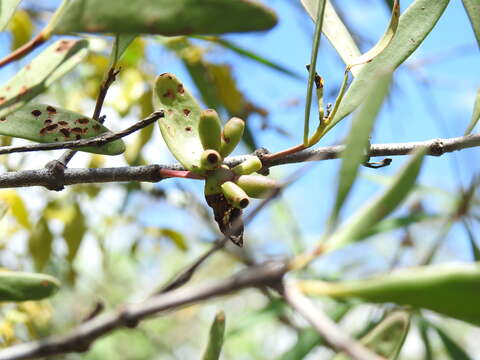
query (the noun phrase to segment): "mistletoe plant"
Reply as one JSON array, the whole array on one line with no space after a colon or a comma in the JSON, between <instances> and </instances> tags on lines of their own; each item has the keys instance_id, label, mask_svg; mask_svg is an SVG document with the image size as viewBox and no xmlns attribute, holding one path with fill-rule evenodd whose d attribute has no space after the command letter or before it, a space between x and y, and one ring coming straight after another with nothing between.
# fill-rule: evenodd
<instances>
[{"instance_id":1,"label":"mistletoe plant","mask_svg":"<svg viewBox=\"0 0 480 360\"><path fill-rule=\"evenodd\" d=\"M157 78L153 95L153 101L156 108L164 112L164 117L159 120L159 124L162 135L170 151L175 157L187 170L186 177L205 179L205 195L208 205L213 209L215 218L221 231L234 243L239 246L243 246L243 226L241 218L242 210L248 206L250 202L249 197L258 198L264 197L272 190L278 187L277 182L262 175L250 175L262 168L262 163L258 157L250 156L243 162L232 168L223 164L224 159L235 149L242 137L246 122L235 116L225 123L222 130L221 120L217 112L211 109L202 110L194 96L186 89L181 81L172 74L166 72Z\"/></svg>"}]
</instances>

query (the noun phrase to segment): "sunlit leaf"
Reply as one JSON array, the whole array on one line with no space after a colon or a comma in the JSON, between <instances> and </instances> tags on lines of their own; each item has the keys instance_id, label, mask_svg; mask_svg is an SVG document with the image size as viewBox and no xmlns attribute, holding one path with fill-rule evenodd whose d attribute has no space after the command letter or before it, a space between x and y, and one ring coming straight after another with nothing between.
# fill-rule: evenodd
<instances>
[{"instance_id":1,"label":"sunlit leaf","mask_svg":"<svg viewBox=\"0 0 480 360\"><path fill-rule=\"evenodd\" d=\"M22 138L42 143L48 143L91 138L110 131L107 128L97 121L78 113L44 104L29 104L9 115L0 119L0 134L15 137ZM100 147L92 146L79 149L78 150L102 154L113 155L122 153L125 149L124 142L120 139L101 146Z\"/></svg>"},{"instance_id":2,"label":"sunlit leaf","mask_svg":"<svg viewBox=\"0 0 480 360\"><path fill-rule=\"evenodd\" d=\"M480 325L480 309L477 304L477 300L480 293L480 266L476 264L454 264L450 265L443 265L416 267L399 270L389 274L377 276L367 279L337 282L311 281L303 281L301 287L307 294L327 296L339 299L346 299L357 298L368 302L379 303L392 303L431 310L447 316L469 322L476 325Z\"/></svg>"},{"instance_id":3,"label":"sunlit leaf","mask_svg":"<svg viewBox=\"0 0 480 360\"><path fill-rule=\"evenodd\" d=\"M476 125L480 118L480 89L479 89L476 96L472 115L470 123L464 135L466 135L470 134Z\"/></svg>"},{"instance_id":4,"label":"sunlit leaf","mask_svg":"<svg viewBox=\"0 0 480 360\"><path fill-rule=\"evenodd\" d=\"M184 235L180 232L169 228L163 228L147 227L145 232L149 235L161 238L166 238L172 241L180 250L184 251L188 250L188 245Z\"/></svg>"},{"instance_id":5,"label":"sunlit leaf","mask_svg":"<svg viewBox=\"0 0 480 360\"><path fill-rule=\"evenodd\" d=\"M387 73L380 78L375 80L367 90L369 93L364 103L354 118L346 142L346 147L342 155L342 163L339 175L337 193L334 207L330 221L334 224L356 178L359 165L366 160L365 155L369 147L369 137L372 130L374 122L379 112L390 83L391 74Z\"/></svg>"},{"instance_id":6,"label":"sunlit leaf","mask_svg":"<svg viewBox=\"0 0 480 360\"><path fill-rule=\"evenodd\" d=\"M135 39L137 35L138 34L119 34L115 36L111 56L110 62L110 66L117 64L120 59L129 46Z\"/></svg>"},{"instance_id":7,"label":"sunlit leaf","mask_svg":"<svg viewBox=\"0 0 480 360\"><path fill-rule=\"evenodd\" d=\"M43 92L54 82L71 70L83 60L88 52L88 41L84 40L59 40L48 47L15 75L6 83L0 87L0 118L4 117L10 113L20 108L32 99Z\"/></svg>"},{"instance_id":8,"label":"sunlit leaf","mask_svg":"<svg viewBox=\"0 0 480 360\"><path fill-rule=\"evenodd\" d=\"M57 291L60 286L60 284L58 280L48 275L44 274L4 271L0 271L0 301L16 301L39 300L51 296Z\"/></svg>"},{"instance_id":9,"label":"sunlit leaf","mask_svg":"<svg viewBox=\"0 0 480 360\"><path fill-rule=\"evenodd\" d=\"M480 46L480 1L476 0L462 0L464 6L469 18L479 46Z\"/></svg>"},{"instance_id":10,"label":"sunlit leaf","mask_svg":"<svg viewBox=\"0 0 480 360\"><path fill-rule=\"evenodd\" d=\"M156 110L164 110L165 114L164 118L160 119L158 123L163 137L170 151L181 164L188 170L197 171L200 169L200 157L203 151L198 132L198 125L201 109L196 100L183 85L183 83L172 74L166 73L159 76L156 80L153 95L153 102Z\"/></svg>"},{"instance_id":11,"label":"sunlit leaf","mask_svg":"<svg viewBox=\"0 0 480 360\"><path fill-rule=\"evenodd\" d=\"M32 231L29 237L28 242L28 246L29 252L34 262L36 270L42 270L45 266L49 260L52 252L53 235L50 229L47 221L43 218L41 218Z\"/></svg>"},{"instance_id":12,"label":"sunlit leaf","mask_svg":"<svg viewBox=\"0 0 480 360\"><path fill-rule=\"evenodd\" d=\"M410 315L406 312L397 311L388 315L370 331L365 336L360 339L360 342L377 354L387 359L396 359L399 352L404 342L410 323ZM334 357L332 360L347 360L350 358L343 353Z\"/></svg>"},{"instance_id":13,"label":"sunlit leaf","mask_svg":"<svg viewBox=\"0 0 480 360\"><path fill-rule=\"evenodd\" d=\"M336 232L330 236L328 241L325 245L327 250L333 250L346 245L356 240L360 234L364 233L369 229L391 213L406 197L415 184L415 182L421 168L425 149L422 149L413 154L410 159L396 175L393 182L380 194L361 209L360 209L349 219L345 223L341 224Z\"/></svg>"},{"instance_id":14,"label":"sunlit leaf","mask_svg":"<svg viewBox=\"0 0 480 360\"><path fill-rule=\"evenodd\" d=\"M67 245L68 252L67 257L67 261L71 264L75 258L84 236L87 230L86 222L85 217L77 202L73 207L73 215L65 225L63 232L63 237Z\"/></svg>"},{"instance_id":15,"label":"sunlit leaf","mask_svg":"<svg viewBox=\"0 0 480 360\"><path fill-rule=\"evenodd\" d=\"M3 31L13 15L17 7L20 2L20 0L4 0L0 1L0 31Z\"/></svg>"},{"instance_id":16,"label":"sunlit leaf","mask_svg":"<svg viewBox=\"0 0 480 360\"><path fill-rule=\"evenodd\" d=\"M225 312L221 311L217 313L211 326L208 344L202 359L205 360L218 360L223 346L225 329Z\"/></svg>"},{"instance_id":17,"label":"sunlit leaf","mask_svg":"<svg viewBox=\"0 0 480 360\"><path fill-rule=\"evenodd\" d=\"M18 194L16 190L10 190L4 190L0 191L0 200L7 204L13 215L18 223L27 229L31 229L31 224L29 218L29 213L22 198Z\"/></svg>"},{"instance_id":18,"label":"sunlit leaf","mask_svg":"<svg viewBox=\"0 0 480 360\"><path fill-rule=\"evenodd\" d=\"M345 64L348 64L361 55L360 51L352 36L336 12L330 1L327 0L325 10L322 31L341 57ZM302 4L315 23L317 11L318 0L301 0ZM360 66L352 68L352 72L355 77L360 70Z\"/></svg>"},{"instance_id":19,"label":"sunlit leaf","mask_svg":"<svg viewBox=\"0 0 480 360\"><path fill-rule=\"evenodd\" d=\"M275 25L277 21L275 14L258 2L250 0L211 0L207 2L195 0L154 0L113 0L109 1L87 0L71 0L63 10L54 28L54 33L63 34L74 32L133 34L158 34L170 36L196 34L218 34L230 32L239 32L263 30L269 29Z\"/></svg>"},{"instance_id":20,"label":"sunlit leaf","mask_svg":"<svg viewBox=\"0 0 480 360\"><path fill-rule=\"evenodd\" d=\"M345 95L336 114L328 125L326 132L330 129L359 106L365 98L365 89L371 81L387 68L394 69L404 62L417 48L431 31L442 14L450 0L415 0L406 10L400 18L396 34L387 48L379 55L369 63L364 65L361 70L352 82Z\"/></svg>"},{"instance_id":21,"label":"sunlit leaf","mask_svg":"<svg viewBox=\"0 0 480 360\"><path fill-rule=\"evenodd\" d=\"M12 37L12 43L11 48L13 51L31 39L34 28L31 19L27 12L23 10L17 11L8 25L8 29L10 30Z\"/></svg>"},{"instance_id":22,"label":"sunlit leaf","mask_svg":"<svg viewBox=\"0 0 480 360\"><path fill-rule=\"evenodd\" d=\"M429 321L429 326L435 330L439 336L445 348L446 352L451 360L473 360L462 348L458 343L454 340L442 329L436 325Z\"/></svg>"}]
</instances>

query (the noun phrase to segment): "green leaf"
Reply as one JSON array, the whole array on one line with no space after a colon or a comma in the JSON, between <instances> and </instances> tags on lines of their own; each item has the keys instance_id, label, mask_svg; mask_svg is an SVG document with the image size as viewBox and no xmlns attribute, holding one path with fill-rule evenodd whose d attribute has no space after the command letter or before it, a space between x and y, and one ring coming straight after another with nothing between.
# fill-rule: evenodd
<instances>
[{"instance_id":1,"label":"green leaf","mask_svg":"<svg viewBox=\"0 0 480 360\"><path fill-rule=\"evenodd\" d=\"M216 37L201 36L197 36L197 38L215 43L220 45L238 54L239 55L252 60L268 67L285 75L298 79L302 79L304 77L299 74L264 57L253 51L239 46L233 42L222 38Z\"/></svg>"},{"instance_id":2,"label":"green leaf","mask_svg":"<svg viewBox=\"0 0 480 360\"><path fill-rule=\"evenodd\" d=\"M184 235L180 232L169 228L165 228L147 227L145 229L145 233L151 236L162 238L166 238L172 241L176 245L178 249L184 251L188 250L188 244Z\"/></svg>"},{"instance_id":3,"label":"green leaf","mask_svg":"<svg viewBox=\"0 0 480 360\"><path fill-rule=\"evenodd\" d=\"M390 21L385 32L378 42L368 51L357 58L352 62L347 64L349 68L358 65L367 63L382 53L391 42L397 30L399 20L400 12L399 4L398 0L395 2L393 7Z\"/></svg>"},{"instance_id":4,"label":"green leaf","mask_svg":"<svg viewBox=\"0 0 480 360\"><path fill-rule=\"evenodd\" d=\"M32 228L29 218L29 213L22 198L19 196L17 191L12 189L4 190L0 191L0 200L7 204L13 215L18 223L28 230Z\"/></svg>"},{"instance_id":5,"label":"green leaf","mask_svg":"<svg viewBox=\"0 0 480 360\"><path fill-rule=\"evenodd\" d=\"M198 130L198 126L201 110L196 100L184 86L181 81L172 74L164 73L157 78L155 84L153 94L153 102L156 110L164 110L165 114L164 118L160 119L158 123L163 137L170 151L181 164L187 169L193 171L199 171L200 167L200 157L204 150L200 141Z\"/></svg>"},{"instance_id":6,"label":"green leaf","mask_svg":"<svg viewBox=\"0 0 480 360\"><path fill-rule=\"evenodd\" d=\"M396 175L393 182L380 194L361 209L356 212L353 216L340 226L338 230L331 236L325 245L327 251L335 250L348 244L358 239L359 235L364 233L381 220L390 214L406 197L415 184L416 179L420 171L423 159L425 153L425 149L420 149L413 154L410 159Z\"/></svg>"},{"instance_id":7,"label":"green leaf","mask_svg":"<svg viewBox=\"0 0 480 360\"><path fill-rule=\"evenodd\" d=\"M59 40L48 47L27 65L23 68L6 83L0 87L0 118L3 118L10 113L20 108L32 99L46 90L55 81L70 71L84 59L88 52L89 43L85 40Z\"/></svg>"},{"instance_id":8,"label":"green leaf","mask_svg":"<svg viewBox=\"0 0 480 360\"><path fill-rule=\"evenodd\" d=\"M331 216L330 223L334 224L356 178L360 164L365 161L365 155L369 147L369 137L372 130L374 122L379 112L389 87L391 77L391 73L387 73L380 78L375 80L367 90L368 94L366 100L354 118L346 141L346 147L342 155L342 161L338 183L337 194L333 211Z\"/></svg>"},{"instance_id":9,"label":"green leaf","mask_svg":"<svg viewBox=\"0 0 480 360\"><path fill-rule=\"evenodd\" d=\"M58 280L46 274L28 273L22 272L0 271L0 301L16 301L39 300L51 296L56 293L60 286L60 284Z\"/></svg>"},{"instance_id":10,"label":"green leaf","mask_svg":"<svg viewBox=\"0 0 480 360\"><path fill-rule=\"evenodd\" d=\"M78 203L74 203L72 215L65 224L63 232L63 237L67 245L68 252L67 256L67 260L71 265L74 260L82 241L87 229L85 218Z\"/></svg>"},{"instance_id":11,"label":"green leaf","mask_svg":"<svg viewBox=\"0 0 480 360\"><path fill-rule=\"evenodd\" d=\"M336 114L326 128L325 133L329 130L358 107L363 101L366 95L364 90L373 79L386 69L395 69L407 59L417 48L431 31L449 3L449 0L415 0L406 10L400 18L396 34L386 49L369 63L364 65L361 70L352 82L344 97Z\"/></svg>"},{"instance_id":12,"label":"green leaf","mask_svg":"<svg viewBox=\"0 0 480 360\"><path fill-rule=\"evenodd\" d=\"M424 360L434 360L433 355L433 351L428 331L429 329L429 325L426 320L422 317L419 317L417 323L418 323L418 327L422 341L424 346L425 353Z\"/></svg>"},{"instance_id":13,"label":"green leaf","mask_svg":"<svg viewBox=\"0 0 480 360\"><path fill-rule=\"evenodd\" d=\"M480 295L480 264L457 264L415 267L399 270L388 274L360 280L338 282L306 281L302 282L301 287L307 294L327 296L337 299L346 299L357 298L368 302L379 303L394 303L411 307L428 309L447 316L469 322L476 325L480 325L480 307L478 307L477 300Z\"/></svg>"},{"instance_id":14,"label":"green leaf","mask_svg":"<svg viewBox=\"0 0 480 360\"><path fill-rule=\"evenodd\" d=\"M131 43L134 41L138 34L117 34L115 37L111 55L110 60L109 68L114 67L118 62Z\"/></svg>"},{"instance_id":15,"label":"green leaf","mask_svg":"<svg viewBox=\"0 0 480 360\"><path fill-rule=\"evenodd\" d=\"M396 359L403 345L410 323L410 315L404 311L397 311L388 315L367 334L359 341L364 345L375 353L387 359ZM343 353L334 357L332 360L347 360L350 358Z\"/></svg>"},{"instance_id":16,"label":"green leaf","mask_svg":"<svg viewBox=\"0 0 480 360\"><path fill-rule=\"evenodd\" d=\"M202 359L205 360L218 360L221 352L224 340L225 326L225 312L221 311L217 313L211 326L208 344Z\"/></svg>"},{"instance_id":17,"label":"green leaf","mask_svg":"<svg viewBox=\"0 0 480 360\"><path fill-rule=\"evenodd\" d=\"M326 3L322 29L323 32L329 41L336 50L344 62L348 64L361 55L360 51L352 36L336 12L330 1L327 0ZM302 4L315 23L316 21L317 15L318 0L301 0ZM356 76L360 70L360 67L354 67L352 70L352 74Z\"/></svg>"},{"instance_id":18,"label":"green leaf","mask_svg":"<svg viewBox=\"0 0 480 360\"><path fill-rule=\"evenodd\" d=\"M14 13L20 1L21 0L1 0L0 3L0 31L3 31L7 25Z\"/></svg>"},{"instance_id":19,"label":"green leaf","mask_svg":"<svg viewBox=\"0 0 480 360\"><path fill-rule=\"evenodd\" d=\"M15 137L22 138L42 143L49 143L90 138L110 131L107 128L97 121L84 115L60 108L42 104L29 104L14 112L7 116L0 118L0 134ZM125 149L124 142L120 139L108 143L99 147L91 146L78 149L78 150L102 154L113 155L122 153Z\"/></svg>"},{"instance_id":20,"label":"green leaf","mask_svg":"<svg viewBox=\"0 0 480 360\"><path fill-rule=\"evenodd\" d=\"M463 218L462 224L463 224L468 237L471 248L474 261L476 262L480 261L480 250L477 244L477 243L474 232L472 230L466 218Z\"/></svg>"},{"instance_id":21,"label":"green leaf","mask_svg":"<svg viewBox=\"0 0 480 360\"><path fill-rule=\"evenodd\" d=\"M168 36L198 34L218 34L232 32L239 32L265 30L272 28L278 21L273 12L256 1L248 0L211 0L207 1L189 0L135 0L112 0L108 1L90 0L71 0L65 7L54 28L54 32L58 34L65 34L75 32L104 33L133 34L159 34Z\"/></svg>"},{"instance_id":22,"label":"green leaf","mask_svg":"<svg viewBox=\"0 0 480 360\"><path fill-rule=\"evenodd\" d=\"M480 46L480 1L478 0L462 0L465 9L468 15L470 21L477 40L478 45Z\"/></svg>"},{"instance_id":23,"label":"green leaf","mask_svg":"<svg viewBox=\"0 0 480 360\"><path fill-rule=\"evenodd\" d=\"M460 345L459 345L442 329L431 322L429 322L430 327L432 327L436 331L440 338L444 346L447 353L452 360L472 360L472 358L462 349Z\"/></svg>"},{"instance_id":24,"label":"green leaf","mask_svg":"<svg viewBox=\"0 0 480 360\"><path fill-rule=\"evenodd\" d=\"M480 88L477 92L476 99L475 99L473 111L470 123L464 134L465 135L466 135L470 134L476 125L480 118Z\"/></svg>"},{"instance_id":25,"label":"green leaf","mask_svg":"<svg viewBox=\"0 0 480 360\"><path fill-rule=\"evenodd\" d=\"M28 240L28 244L29 252L34 262L36 270L42 270L45 266L49 260L51 255L52 249L53 236L47 222L44 218L41 218L31 233Z\"/></svg>"}]
</instances>

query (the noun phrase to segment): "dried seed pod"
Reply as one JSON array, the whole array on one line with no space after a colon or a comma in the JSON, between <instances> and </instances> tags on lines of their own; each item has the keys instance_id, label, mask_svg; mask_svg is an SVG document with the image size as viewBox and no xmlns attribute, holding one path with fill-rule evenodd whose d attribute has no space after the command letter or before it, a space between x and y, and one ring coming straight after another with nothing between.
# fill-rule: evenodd
<instances>
[{"instance_id":1,"label":"dried seed pod","mask_svg":"<svg viewBox=\"0 0 480 360\"><path fill-rule=\"evenodd\" d=\"M262 163L260 159L258 157L254 156L249 156L245 161L239 164L233 168L232 169L233 172L238 175L247 175L257 171L261 169L262 167Z\"/></svg>"},{"instance_id":2,"label":"dried seed pod","mask_svg":"<svg viewBox=\"0 0 480 360\"><path fill-rule=\"evenodd\" d=\"M232 117L225 125L221 134L221 138L220 153L223 157L227 156L233 151L240 141L244 132L245 124L244 120L236 117Z\"/></svg>"},{"instance_id":3,"label":"dried seed pod","mask_svg":"<svg viewBox=\"0 0 480 360\"><path fill-rule=\"evenodd\" d=\"M243 175L238 177L234 182L243 189L250 197L257 198L263 198L267 196L270 191L277 189L280 187L276 181L264 176L258 175Z\"/></svg>"},{"instance_id":4,"label":"dried seed pod","mask_svg":"<svg viewBox=\"0 0 480 360\"><path fill-rule=\"evenodd\" d=\"M222 161L222 157L221 156L217 151L212 149L208 149L203 152L200 159L200 166L202 170L212 170L217 168L221 165Z\"/></svg>"},{"instance_id":5,"label":"dried seed pod","mask_svg":"<svg viewBox=\"0 0 480 360\"><path fill-rule=\"evenodd\" d=\"M243 189L233 182L227 181L221 185L222 191L229 203L234 207L242 209L248 206L250 202L248 196Z\"/></svg>"},{"instance_id":6,"label":"dried seed pod","mask_svg":"<svg viewBox=\"0 0 480 360\"><path fill-rule=\"evenodd\" d=\"M220 150L221 138L221 122L218 113L212 109L208 109L201 112L199 120L198 131L199 135L202 145L205 150L212 149L218 151Z\"/></svg>"}]
</instances>

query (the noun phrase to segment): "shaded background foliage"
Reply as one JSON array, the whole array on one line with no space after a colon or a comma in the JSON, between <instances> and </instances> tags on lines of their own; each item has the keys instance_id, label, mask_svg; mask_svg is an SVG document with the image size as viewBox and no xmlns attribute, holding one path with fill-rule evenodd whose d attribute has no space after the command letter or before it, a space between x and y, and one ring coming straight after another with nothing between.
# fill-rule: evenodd
<instances>
[{"instance_id":1,"label":"shaded background foliage","mask_svg":"<svg viewBox=\"0 0 480 360\"><path fill-rule=\"evenodd\" d=\"M0 190L0 200L10 208L0 223L3 268L48 272L63 281L62 291L49 301L2 305L1 339L4 346L63 332L78 324L100 299L109 310L122 303L141 300L205 250L218 233L197 181L180 179L151 184L74 185L59 194L36 188ZM116 131L152 112L151 89L155 75L168 71L179 75L206 106L217 109L224 117L239 116L247 120L247 131L239 153L247 153L262 145L273 151L298 143L301 133L307 64L311 47L312 23L297 1L277 0L270 5L279 13L279 24L272 32L218 37L174 37L149 36L136 38L118 63L122 70L109 92L104 110L107 127ZM469 261L473 260L479 215L478 184L477 148L428 160L419 182L404 206L365 235L365 241L320 260L305 270L303 276L330 279L353 279L403 266L419 264L433 245L432 262ZM245 290L239 295L194 306L145 322L135 330L121 330L97 341L88 354L59 356L66 359L106 359L122 355L124 359L198 358L207 343L208 329L216 311L223 308L228 316L223 354L224 359L300 359L333 354L322 344L318 335L275 298L256 290ZM428 39L395 75L392 88L372 136L371 143L408 141L462 135L469 122L479 79L474 76L479 52L470 24L459 1L453 1ZM298 254L315 244L323 230L334 200L333 190L339 163L327 161L314 166L246 230L246 247L241 250L230 247L210 259L195 276L194 282L225 276L242 267L243 262ZM480 351L474 340L479 330L458 321L423 313L418 315L400 358L417 359L423 350L424 358L469 358ZM112 38L97 36L90 38L92 50L84 61L41 95L39 101L90 114L108 63ZM93 167L173 162L155 126L147 127L127 139L127 150L123 155L108 158L93 154L77 154L70 167ZM370 48L383 31L392 1L336 1L337 8L364 50ZM24 1L1 39L4 54L20 46L42 28L57 3ZM385 306L355 306L326 300L324 306L351 331L361 337L381 319ZM341 216L346 218L374 195L405 160L396 158L390 167L380 170L365 169ZM322 41L317 69L326 80L326 96L332 103L342 79L344 66L327 41ZM3 171L35 168L61 155L57 152L0 156ZM327 144L341 140L349 129L342 122L322 143ZM282 179L302 165L290 165L272 169L272 177ZM30 60L31 56L1 70L5 80ZM12 144L12 138L1 136L1 146ZM411 2L403 1L402 10Z\"/></svg>"}]
</instances>

